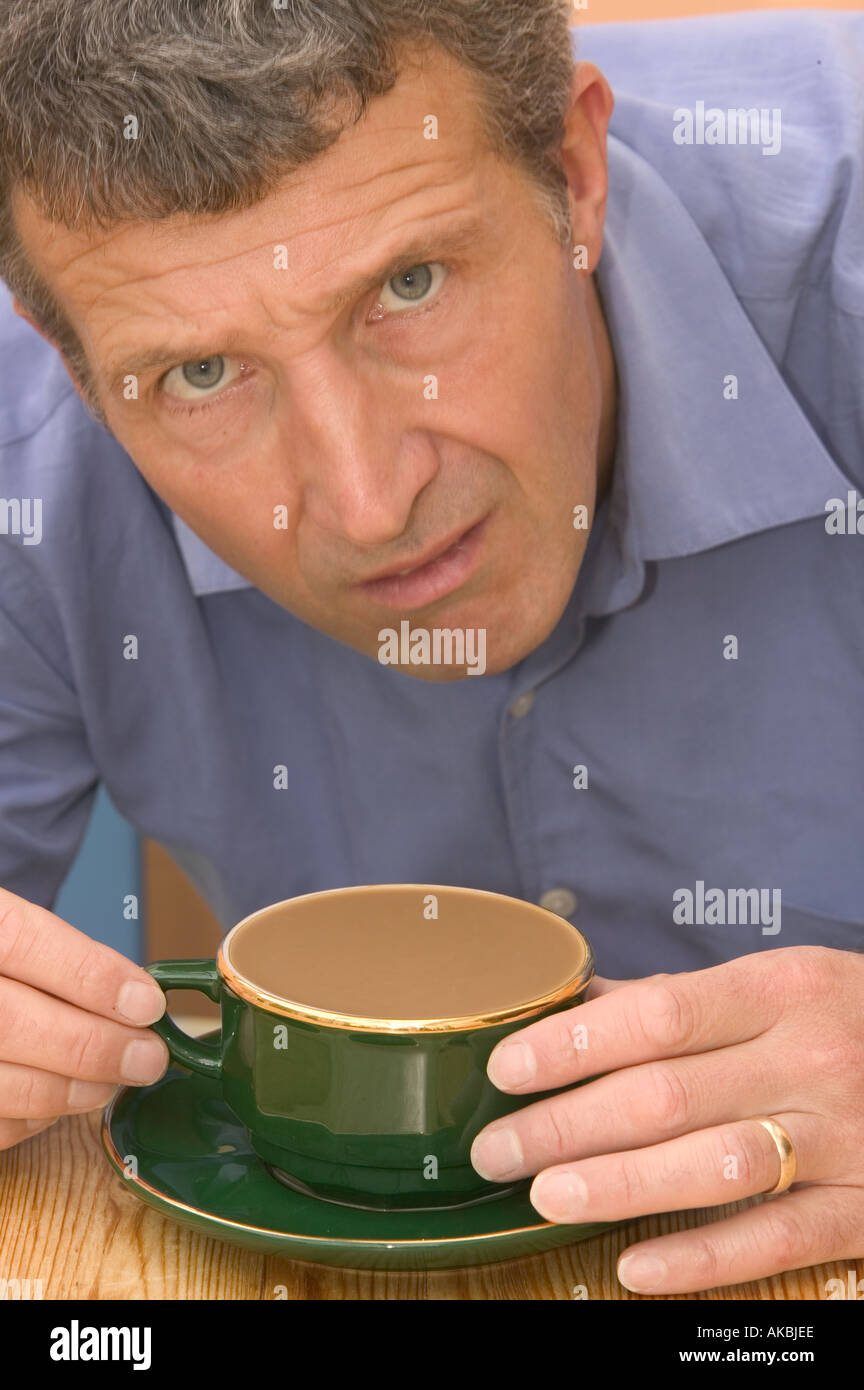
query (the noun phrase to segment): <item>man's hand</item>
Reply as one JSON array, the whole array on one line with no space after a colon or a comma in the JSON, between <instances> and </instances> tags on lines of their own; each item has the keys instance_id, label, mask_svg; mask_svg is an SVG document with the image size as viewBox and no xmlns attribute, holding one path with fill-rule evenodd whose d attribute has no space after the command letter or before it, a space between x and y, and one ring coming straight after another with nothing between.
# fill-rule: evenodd
<instances>
[{"instance_id":1,"label":"man's hand","mask_svg":"<svg viewBox=\"0 0 864 1390\"><path fill-rule=\"evenodd\" d=\"M148 974L118 952L91 939L50 912L0 888L0 1149L7 1149L54 1123L62 1114L84 1112L106 1104L118 1084L150 1084L163 1075L169 1060L166 1046L156 1034L140 1026L157 1020L165 1011L165 996Z\"/></svg>"},{"instance_id":2,"label":"man's hand","mask_svg":"<svg viewBox=\"0 0 864 1390\"><path fill-rule=\"evenodd\" d=\"M799 946L747 955L706 970L620 982L594 978L583 1004L528 1026L498 1045L489 1058L488 1075L499 1090L518 1095L596 1078L489 1125L475 1138L471 1163L490 1180L508 1181L536 1174L530 1199L543 1218L560 1223L629 1220L646 1214L718 1206L769 1191L780 1178L779 1151L767 1130L748 1116L775 1117L787 1130L797 1151L797 1176L789 1190L707 1226L641 1242L622 1255L617 1274L628 1289L654 1294L684 1293L731 1285L822 1262L864 1257L864 955L814 946Z\"/></svg>"}]
</instances>

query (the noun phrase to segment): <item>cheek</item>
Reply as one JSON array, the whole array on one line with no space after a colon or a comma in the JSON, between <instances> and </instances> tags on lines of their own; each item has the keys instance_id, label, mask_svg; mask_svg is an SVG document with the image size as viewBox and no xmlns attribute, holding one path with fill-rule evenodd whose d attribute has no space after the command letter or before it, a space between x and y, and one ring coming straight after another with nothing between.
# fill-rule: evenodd
<instances>
[{"instance_id":1,"label":"cheek","mask_svg":"<svg viewBox=\"0 0 864 1390\"><path fill-rule=\"evenodd\" d=\"M258 545L270 551L296 532L301 511L301 500L295 481L280 464L280 451L272 437L251 442L247 431L238 444L236 431L217 430L207 437L202 432L193 445L179 440L170 430L156 431L141 426L130 430L127 419L123 433L112 425L117 438L133 459L142 475L158 495L208 542L206 536L227 537L246 547Z\"/></svg>"},{"instance_id":2,"label":"cheek","mask_svg":"<svg viewBox=\"0 0 864 1390\"><path fill-rule=\"evenodd\" d=\"M540 322L536 314L521 322L506 315L483 325L483 337L460 364L458 379L452 383L466 403L468 418L480 412L488 430L487 450L503 458L532 459L529 471L545 477L580 423L593 418L591 375L586 371L585 346L569 327L562 327L558 314Z\"/></svg>"},{"instance_id":3,"label":"cheek","mask_svg":"<svg viewBox=\"0 0 864 1390\"><path fill-rule=\"evenodd\" d=\"M296 510L262 490L251 489L240 492L234 488L224 493L211 491L210 495L203 499L197 489L179 501L176 509L208 546L226 559L233 567L288 575L295 570L298 547L298 530Z\"/></svg>"}]
</instances>

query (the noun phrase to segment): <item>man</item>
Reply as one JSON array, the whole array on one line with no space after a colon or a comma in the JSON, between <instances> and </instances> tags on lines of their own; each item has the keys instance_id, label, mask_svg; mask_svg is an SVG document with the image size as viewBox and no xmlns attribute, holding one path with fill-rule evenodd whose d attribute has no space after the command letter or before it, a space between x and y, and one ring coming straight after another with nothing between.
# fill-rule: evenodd
<instances>
[{"instance_id":1,"label":"man","mask_svg":"<svg viewBox=\"0 0 864 1390\"><path fill-rule=\"evenodd\" d=\"M591 1046L575 1051L569 1014L526 1028L489 1063L496 1085L525 1093L604 1075L487 1128L474 1143L474 1166L494 1180L537 1174L531 1200L549 1220L616 1219L786 1191L714 1225L640 1244L654 1269L618 1266L629 1287L662 1294L703 1289L864 1252L864 821L859 704L864 586L855 510L864 438L860 83L864 30L860 16L753 16L585 33L613 84L588 60L571 69L564 6L552 0L435 5L430 45L413 33L411 4L321 0L297 20L279 7L215 4L194 20L142 4L118 36L111 2L30 4L5 7L0 39L6 218L0 260L19 312L59 349L92 419L69 386L60 358L23 324L4 323L3 498L18 500L19 529L2 547L0 934L0 1139L7 1148L66 1112L94 1107L120 1080L146 1085L165 1071L165 1049L143 1027L160 1013L145 974L52 916L49 908L81 836L97 778L140 831L169 845L226 923L291 894L361 881L455 882L535 899L585 929L603 972L579 1014ZM396 42L395 82L388 82L385 34ZM371 95L359 112L350 82Z\"/></svg>"}]
</instances>

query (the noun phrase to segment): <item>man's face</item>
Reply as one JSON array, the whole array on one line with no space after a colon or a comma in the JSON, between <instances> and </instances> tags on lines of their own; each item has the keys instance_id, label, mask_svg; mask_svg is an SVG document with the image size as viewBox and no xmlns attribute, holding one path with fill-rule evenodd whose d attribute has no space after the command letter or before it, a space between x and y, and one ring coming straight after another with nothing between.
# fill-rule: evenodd
<instances>
[{"instance_id":1,"label":"man's face","mask_svg":"<svg viewBox=\"0 0 864 1390\"><path fill-rule=\"evenodd\" d=\"M375 658L381 629L483 629L488 673L506 670L542 643L563 613L584 553L587 530L574 528L574 506L587 506L589 518L612 457L615 371L592 279L557 242L521 171L489 153L469 74L438 49L420 68L404 68L396 86L317 160L287 178L252 209L212 217L129 224L86 235L46 223L21 196L15 211L23 244L84 344L108 425L152 487L208 546L271 598L317 629ZM600 253L605 202L605 131L612 99L601 73L584 62L577 70L565 152L576 244L586 244L592 270ZM464 666L404 666L422 679L445 680L465 675ZM424 138L430 114L438 118L437 140ZM129 375L137 378L137 399L127 399Z\"/></svg>"}]
</instances>

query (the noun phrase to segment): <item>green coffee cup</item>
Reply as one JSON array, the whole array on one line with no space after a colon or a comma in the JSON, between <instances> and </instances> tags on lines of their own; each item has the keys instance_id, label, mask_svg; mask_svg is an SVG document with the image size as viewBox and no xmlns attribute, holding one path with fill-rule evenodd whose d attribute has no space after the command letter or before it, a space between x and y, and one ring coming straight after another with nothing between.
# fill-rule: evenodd
<instances>
[{"instance_id":1,"label":"green coffee cup","mask_svg":"<svg viewBox=\"0 0 864 1390\"><path fill-rule=\"evenodd\" d=\"M241 920L224 938L216 960L163 960L147 968L163 989L197 989L221 1005L221 1034L215 1039L193 1040L166 1015L154 1025L175 1062L219 1081L225 1101L246 1129L252 1146L280 1182L325 1200L373 1209L411 1209L462 1205L505 1195L530 1183L500 1184L483 1180L470 1164L471 1142L488 1123L552 1092L515 1097L498 1091L486 1076L486 1063L496 1043L536 1020L580 1003L593 974L593 955L587 939L567 922L535 904L478 890L437 885L393 884L331 890L275 903Z\"/></svg>"}]
</instances>

